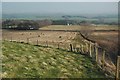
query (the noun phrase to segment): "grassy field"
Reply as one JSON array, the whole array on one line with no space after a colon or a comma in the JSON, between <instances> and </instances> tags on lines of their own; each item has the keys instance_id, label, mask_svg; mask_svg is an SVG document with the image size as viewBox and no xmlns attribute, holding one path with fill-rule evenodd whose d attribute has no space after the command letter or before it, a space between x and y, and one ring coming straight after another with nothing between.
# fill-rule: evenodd
<instances>
[{"instance_id":1,"label":"grassy field","mask_svg":"<svg viewBox=\"0 0 120 80\"><path fill-rule=\"evenodd\" d=\"M81 43L83 45L85 45L85 39L83 39L79 33L80 32L69 32L49 31L39 31L42 30L80 30L81 33L86 37L94 41L100 46L104 49L106 49L106 62L114 69L109 69L108 71L112 72L110 73L115 73L116 56L118 51L118 31L114 31L115 30L118 30L118 27L116 26L80 26L74 25L69 26L65 25L51 25L53 26L48 26L41 28L39 29L41 30L29 30L27 31L23 30L18 31L14 30L3 30L2 37L2 38L7 40L11 40L11 36L13 41L23 42L27 42L27 38L29 38L29 43L32 44L36 45L38 39L38 44L41 45L46 46L48 43L48 46L50 46L54 48L57 48L59 43L59 46L60 48L68 50L69 48L69 44L73 44L74 47L80 47ZM102 59L102 57L101 57L103 52L101 51L99 51L99 59ZM100 30L100 31L96 31L96 30ZM105 30L106 31L101 31L103 30ZM113 31L109 31L112 30L114 30ZM94 52L93 54L95 54ZM108 55L110 56L107 56Z\"/></svg>"},{"instance_id":2,"label":"grassy field","mask_svg":"<svg viewBox=\"0 0 120 80\"><path fill-rule=\"evenodd\" d=\"M65 25L53 25L49 26L46 26L39 29L42 30L80 30L82 34L86 36L88 38L95 41L97 43L103 48L107 50L108 53L110 53L110 56L113 58L114 64L116 59L115 57L117 54L118 50L117 46L118 48L118 31L109 31L112 30L118 30L118 26L112 26L108 25L110 26L105 25L93 26L85 26L73 25L69 26ZM70 43L76 42L75 40L76 36L78 37L79 40L77 41L81 41L85 39L81 39L81 36L78 36L77 35L79 33L77 32L63 32L55 31L57 32L45 31L38 31L40 30L34 31L11 31L3 30L3 39L11 40L11 36L13 40L26 42L28 37L29 39L30 37L30 43L35 44L37 43L36 40L39 40L39 44L41 44L45 45L46 44L46 40L49 44L50 45L54 46L52 47L57 47L58 43L60 43L61 47L68 47ZM105 31L97 31L96 33L96 30L107 30ZM83 30L85 31L82 31Z\"/></svg>"},{"instance_id":3,"label":"grassy field","mask_svg":"<svg viewBox=\"0 0 120 80\"><path fill-rule=\"evenodd\" d=\"M3 78L31 78L31 77L52 78L66 77L75 78L79 77L82 78L101 78L105 77L104 73L97 67L95 62L90 58L88 57L77 53L69 52L65 50L53 48L41 46L36 46L28 44L14 42L4 41L2 44L2 49L3 53L2 58L2 67L3 75L2 73Z\"/></svg>"},{"instance_id":4,"label":"grassy field","mask_svg":"<svg viewBox=\"0 0 120 80\"><path fill-rule=\"evenodd\" d=\"M52 26L48 26L40 28L40 30L118 30L118 26L112 25L114 26L107 25L103 25L91 26L87 26L73 25L68 26L66 25L50 25Z\"/></svg>"},{"instance_id":5,"label":"grassy field","mask_svg":"<svg viewBox=\"0 0 120 80\"><path fill-rule=\"evenodd\" d=\"M31 31L27 30L29 31L17 31L13 30L15 31L7 30L3 30L3 32L2 36L3 34L2 38L7 40L11 40L11 37L13 41L27 42L27 38L29 38L29 43L33 44L37 44L37 40L38 40L38 44L45 45L46 45L46 41L49 45L49 46L58 47L58 43L60 43L60 47L62 48L62 47L67 49L68 48L70 43L72 43L74 38L75 38L77 33L75 32L61 32L55 31L57 32L47 31L31 30L33 31L29 30Z\"/></svg>"}]
</instances>

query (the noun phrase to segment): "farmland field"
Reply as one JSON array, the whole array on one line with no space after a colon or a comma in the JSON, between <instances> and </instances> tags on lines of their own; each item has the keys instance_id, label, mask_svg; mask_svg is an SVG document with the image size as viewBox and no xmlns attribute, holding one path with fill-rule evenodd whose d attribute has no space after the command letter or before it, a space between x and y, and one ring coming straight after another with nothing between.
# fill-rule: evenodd
<instances>
[{"instance_id":1,"label":"farmland field","mask_svg":"<svg viewBox=\"0 0 120 80\"><path fill-rule=\"evenodd\" d=\"M48 26L40 28L40 30L118 30L118 26L113 25L113 26L106 25L102 25L90 26L86 26L72 25L69 26L65 25L50 25L52 26Z\"/></svg>"},{"instance_id":2,"label":"farmland field","mask_svg":"<svg viewBox=\"0 0 120 80\"><path fill-rule=\"evenodd\" d=\"M20 41L23 42L21 41L27 42L27 37L29 40L29 42L33 44L37 44L37 41L38 39L38 43L41 44L46 45L46 43L49 43L50 46L54 45L54 47L57 47L58 43L60 43L61 47L68 47L70 43L72 43L76 42L75 40L77 35L80 33L76 32L71 32L67 31L69 32L63 31L64 32L54 31L55 32L49 31L41 31L37 30L29 31L17 31L3 30L3 39L11 40L12 37L12 40ZM89 38L94 41L98 43L101 47L105 48L108 52L112 52L112 54L117 54L118 48L117 49L118 45L118 27L116 26L76 26L78 25L74 26L70 25L72 26L55 25L51 25L53 26L48 26L40 28L40 30L80 30L81 33L88 38ZM79 37L79 42L82 41L81 37L80 39ZM80 37L82 36L77 36ZM109 47L110 46L112 47Z\"/></svg>"},{"instance_id":3,"label":"farmland field","mask_svg":"<svg viewBox=\"0 0 120 80\"><path fill-rule=\"evenodd\" d=\"M66 46L64 47L68 47L71 42L72 44L72 41L75 37L77 33L75 32L58 32L44 31L34 30L36 31L15 31L3 30L3 39L10 40L11 40L11 37L13 41L27 42L27 38L29 38L29 43L33 44L37 44L37 40L38 40L38 44L45 45L47 44L45 43L47 43L52 46L57 47L57 46L59 42L61 47L62 47Z\"/></svg>"},{"instance_id":4,"label":"farmland field","mask_svg":"<svg viewBox=\"0 0 120 80\"><path fill-rule=\"evenodd\" d=\"M27 30L29 31L23 30L3 30L3 37L2 35L3 40L22 42L29 43L35 45L49 46L53 48L57 48L64 49L68 51L70 50L70 49L69 45L72 44L76 47L80 47L80 43L81 44L85 45L85 39L78 33L80 32L72 32L72 31L79 30L85 37L90 39L91 40L95 41L99 46L106 50L107 55L111 58L110 60L107 56L106 59L106 62L110 63L108 64L114 69L112 70L107 69L109 70L107 71L111 71L113 73L115 69L116 58L118 49L118 31L117 32L118 28L117 26L76 26L72 26L55 25L51 25L53 26L49 26L43 27L38 30ZM100 50L99 55L100 53L99 58L102 58L102 53ZM57 31L58 30L64 30L62 31ZM52 30L56 30L56 31L52 31ZM67 30L71 30L71 31L67 31Z\"/></svg>"}]
</instances>

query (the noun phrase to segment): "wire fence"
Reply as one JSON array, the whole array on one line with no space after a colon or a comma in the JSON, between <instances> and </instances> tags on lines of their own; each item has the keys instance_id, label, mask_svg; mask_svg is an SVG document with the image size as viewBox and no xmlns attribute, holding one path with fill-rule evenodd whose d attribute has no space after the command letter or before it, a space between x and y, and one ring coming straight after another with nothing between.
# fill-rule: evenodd
<instances>
[{"instance_id":1,"label":"wire fence","mask_svg":"<svg viewBox=\"0 0 120 80\"><path fill-rule=\"evenodd\" d=\"M112 73L116 76L116 80L119 80L120 78L120 56L118 56L117 61L117 65L116 67L110 66L114 64L113 63L112 64L111 59L109 55L105 49L103 49L96 43L91 42L86 40L85 42L84 40L84 44L80 43L82 44L76 44L78 45L80 46L75 46L77 45L72 43L66 43L66 44L61 42L57 42L51 41L51 43L48 39L48 41L41 41L38 39L34 40L34 42L31 38L21 39L23 38L15 39L12 37L8 38L10 39L3 39L9 41L14 41L24 43L36 45L40 45L48 47L54 47L60 49L64 49L68 51L79 53L87 55L96 61L96 62L101 69L105 72L107 71L108 73ZM106 75L110 76L107 74L106 74Z\"/></svg>"}]
</instances>

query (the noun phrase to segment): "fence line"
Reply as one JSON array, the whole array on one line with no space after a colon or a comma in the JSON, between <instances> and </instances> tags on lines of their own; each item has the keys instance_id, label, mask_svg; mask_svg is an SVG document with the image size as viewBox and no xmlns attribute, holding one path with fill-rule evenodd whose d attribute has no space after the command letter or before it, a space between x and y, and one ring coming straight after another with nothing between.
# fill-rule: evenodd
<instances>
[{"instance_id":1,"label":"fence line","mask_svg":"<svg viewBox=\"0 0 120 80\"><path fill-rule=\"evenodd\" d=\"M105 60L106 56L105 58L106 52L105 50L101 50L103 51L102 55L102 59L100 60L98 56L99 56L98 53L99 55L99 51L98 51L100 47L100 45L99 47L97 43L93 43L89 41L87 41L86 40L85 45L81 44L80 45L79 49L78 47L74 47L76 46L70 43L68 47L68 48L71 52L84 53L88 53L89 57L94 58L97 64L99 65L99 63L102 67L103 70L105 70L105 66L106 62ZM120 74L120 68L119 70L120 66L120 56L118 56L116 70L115 74L116 73L115 77L116 75L116 79L119 79L120 75L119 72ZM49 41L45 41L45 45L46 47L50 46L48 42ZM30 38L26 38L27 42L26 40L26 43L30 43ZM59 50L61 46L60 47L60 42L58 42L57 47ZM36 41L36 45L37 45L41 44L39 42L41 41L37 40ZM13 37L10 37L10 41L13 41ZM23 41L19 39L17 42ZM101 65L100 63L99 61L101 61ZM53 44L54 46L54 41Z\"/></svg>"},{"instance_id":2,"label":"fence line","mask_svg":"<svg viewBox=\"0 0 120 80\"><path fill-rule=\"evenodd\" d=\"M116 80L119 80L120 78L120 56L118 56L117 58L117 62L116 75Z\"/></svg>"}]
</instances>

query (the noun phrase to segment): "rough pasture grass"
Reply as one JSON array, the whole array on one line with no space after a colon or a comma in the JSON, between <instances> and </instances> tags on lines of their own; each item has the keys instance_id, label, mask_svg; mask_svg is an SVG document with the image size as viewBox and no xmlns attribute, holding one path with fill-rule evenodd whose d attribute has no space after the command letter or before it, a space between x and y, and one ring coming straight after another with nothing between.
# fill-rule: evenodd
<instances>
[{"instance_id":1,"label":"rough pasture grass","mask_svg":"<svg viewBox=\"0 0 120 80\"><path fill-rule=\"evenodd\" d=\"M24 44L13 42L4 41L2 44L2 49L3 53L2 58L3 62L2 66L3 70L2 76L5 78L34 78L32 77L51 78L67 77L76 78L74 77L89 78L94 78L105 77L103 72L97 67L95 62L91 59L83 55L58 49L54 48L46 47L40 47L27 44Z\"/></svg>"}]
</instances>

